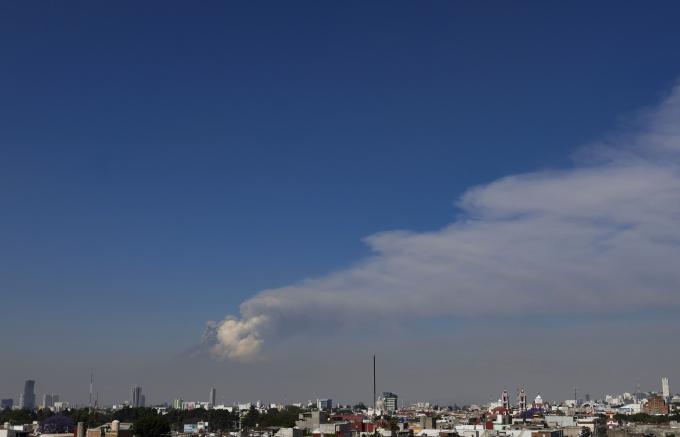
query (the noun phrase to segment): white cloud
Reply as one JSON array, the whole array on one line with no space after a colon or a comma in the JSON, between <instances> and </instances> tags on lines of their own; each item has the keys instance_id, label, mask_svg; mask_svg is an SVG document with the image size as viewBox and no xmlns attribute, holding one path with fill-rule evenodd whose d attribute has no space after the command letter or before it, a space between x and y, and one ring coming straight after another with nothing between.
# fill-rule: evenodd
<instances>
[{"instance_id":1,"label":"white cloud","mask_svg":"<svg viewBox=\"0 0 680 437\"><path fill-rule=\"evenodd\" d=\"M430 232L383 232L365 239L375 254L348 269L286 287L263 291L241 304L239 317L230 316L218 324L214 354L231 359L249 360L258 356L268 341L320 326L335 327L396 317L428 318L435 317L465 318L480 315L599 313L678 307L680 303L680 167L680 127L680 87L655 110L648 113L636 134L619 137L607 160L566 170L510 176L467 191L460 200L461 217L445 228Z\"/></svg>"}]
</instances>

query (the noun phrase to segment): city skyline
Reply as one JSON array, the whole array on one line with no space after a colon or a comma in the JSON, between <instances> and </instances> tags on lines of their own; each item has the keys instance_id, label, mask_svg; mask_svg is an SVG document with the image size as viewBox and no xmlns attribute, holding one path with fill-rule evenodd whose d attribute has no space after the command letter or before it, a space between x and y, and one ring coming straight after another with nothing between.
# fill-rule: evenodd
<instances>
[{"instance_id":1,"label":"city skyline","mask_svg":"<svg viewBox=\"0 0 680 437\"><path fill-rule=\"evenodd\" d=\"M538 392L547 399L566 399L576 386L594 396L641 387L661 391L660 377L678 381L680 299L680 65L677 3L631 4L460 3L422 4L407 1L329 4L308 1L258 4L169 2L63 3L39 8L25 2L1 5L0 36L3 58L0 116L0 290L5 347L0 375L0 396L36 406L47 394L84 405L129 401L141 405L183 397L206 400L213 386L218 399L370 401L374 391L369 359L378 356L377 391L398 393L401 399L447 403L485 401L503 389L525 388L530 400ZM19 385L35 379L35 389Z\"/></svg>"},{"instance_id":2,"label":"city skyline","mask_svg":"<svg viewBox=\"0 0 680 437\"><path fill-rule=\"evenodd\" d=\"M169 399L155 399L146 404L146 395L141 385L133 385L128 398L114 400L105 405L99 404L98 408L104 407L109 408L114 405L128 405L134 408L157 405L166 405L181 408L181 402L201 404L208 408L219 406L239 405L243 401L252 403L259 402L272 402L285 405L309 402L316 405L332 405L332 399L338 398L327 398L293 399L281 399L274 397L259 399L227 399L223 396L217 397L217 388L211 385L207 399L192 399L178 395ZM634 397L640 394L659 394L668 400L678 392L671 391L669 377L662 376L658 388L650 388L637 387L633 390L629 391L624 390L617 393L604 393L593 396L587 391L578 395L578 387L573 387L573 396L546 398L545 401L559 403L572 399L578 402L588 402L592 399L602 401L611 395L618 396L628 394ZM509 386L505 385L498 402L506 408L511 404L521 410L526 408L529 393L522 384L514 387L516 394L512 396L512 390L508 391ZM33 407L24 407L28 409L54 407L55 403L63 401L64 405L81 408L88 405L82 403L77 400L66 400L60 399L60 395L53 393L42 393L43 401L39 404L34 402ZM495 397L482 396L473 401L467 400L449 400L449 404L469 405L478 403L482 405L495 402ZM19 396L18 408L25 404L21 401L26 394L31 392L34 399L36 395L36 380L25 380L24 385L24 390ZM373 404L365 399L345 399L340 402L347 405L353 405L357 402L364 402L366 406ZM392 396L396 398L391 405L396 406L396 399L397 395L389 391L382 391L379 400ZM407 399L409 403L424 402L429 402L434 405L440 403L429 399ZM0 395L3 400L14 400L11 396L4 396ZM537 390L534 394L541 399L541 390ZM331 409L327 406L318 409ZM442 402L443 406L448 402Z\"/></svg>"}]
</instances>

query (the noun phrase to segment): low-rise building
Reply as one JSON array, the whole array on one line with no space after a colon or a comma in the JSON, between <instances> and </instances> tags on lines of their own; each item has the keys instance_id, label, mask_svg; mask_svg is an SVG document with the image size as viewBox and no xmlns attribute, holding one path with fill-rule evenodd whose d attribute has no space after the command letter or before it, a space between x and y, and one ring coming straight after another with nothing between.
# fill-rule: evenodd
<instances>
[{"instance_id":1,"label":"low-rise building","mask_svg":"<svg viewBox=\"0 0 680 437\"><path fill-rule=\"evenodd\" d=\"M299 413L299 419L295 423L297 428L310 432L314 430L319 428L320 425L328 422L328 417L326 413L327 412L315 410L314 411Z\"/></svg>"},{"instance_id":2,"label":"low-rise building","mask_svg":"<svg viewBox=\"0 0 680 437\"><path fill-rule=\"evenodd\" d=\"M302 429L296 428L281 428L276 432L275 437L303 437L304 433Z\"/></svg>"},{"instance_id":3,"label":"low-rise building","mask_svg":"<svg viewBox=\"0 0 680 437\"><path fill-rule=\"evenodd\" d=\"M0 430L0 437L28 437L30 431L23 429L15 429L11 426L9 422L6 422Z\"/></svg>"},{"instance_id":4,"label":"low-rise building","mask_svg":"<svg viewBox=\"0 0 680 437\"><path fill-rule=\"evenodd\" d=\"M116 420L115 420L110 423L94 428L87 429L86 437L133 437L132 423L122 423Z\"/></svg>"}]
</instances>

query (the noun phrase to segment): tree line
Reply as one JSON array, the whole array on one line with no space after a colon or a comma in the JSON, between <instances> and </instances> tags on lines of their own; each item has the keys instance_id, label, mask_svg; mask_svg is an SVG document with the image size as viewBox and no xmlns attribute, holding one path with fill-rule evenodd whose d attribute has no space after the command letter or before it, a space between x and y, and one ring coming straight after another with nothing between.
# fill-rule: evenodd
<instances>
[{"instance_id":1,"label":"tree line","mask_svg":"<svg viewBox=\"0 0 680 437\"><path fill-rule=\"evenodd\" d=\"M166 414L159 414L156 409L143 407L135 408L127 407L113 411L107 411L101 410L91 411L87 408L71 409L56 413L72 419L73 423L82 422L89 428L97 427L115 420L126 423L132 423L136 437L158 437L168 433L172 430L182 432L185 424L193 424L200 421L208 423L209 432L231 431L241 428L248 429L272 427L293 427L301 409L293 406L289 406L283 409L269 409L266 413L262 413L252 406L248 412L241 414L237 411L230 412L226 410L208 410L201 408L190 410L167 409ZM36 421L40 423L56 414L49 410L14 410L6 409L0 412L0 423L24 424Z\"/></svg>"}]
</instances>

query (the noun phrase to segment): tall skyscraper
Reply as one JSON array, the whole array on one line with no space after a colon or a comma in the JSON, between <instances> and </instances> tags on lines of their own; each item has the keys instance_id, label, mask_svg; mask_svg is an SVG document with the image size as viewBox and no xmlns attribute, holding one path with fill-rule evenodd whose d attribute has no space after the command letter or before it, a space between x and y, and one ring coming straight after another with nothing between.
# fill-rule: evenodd
<instances>
[{"instance_id":1,"label":"tall skyscraper","mask_svg":"<svg viewBox=\"0 0 680 437\"><path fill-rule=\"evenodd\" d=\"M668 400L670 397L669 381L667 377L662 377L662 394L665 400Z\"/></svg>"},{"instance_id":2,"label":"tall skyscraper","mask_svg":"<svg viewBox=\"0 0 680 437\"><path fill-rule=\"evenodd\" d=\"M142 400L142 388L139 386L134 386L131 391L130 406L134 408L144 406Z\"/></svg>"},{"instance_id":3,"label":"tall skyscraper","mask_svg":"<svg viewBox=\"0 0 680 437\"><path fill-rule=\"evenodd\" d=\"M510 405L509 396L507 390L503 390L501 400L501 405L508 413L510 410Z\"/></svg>"},{"instance_id":4,"label":"tall skyscraper","mask_svg":"<svg viewBox=\"0 0 680 437\"><path fill-rule=\"evenodd\" d=\"M20 403L19 405L21 409L26 409L31 410L35 408L35 380L26 380L24 386L24 390L20 397Z\"/></svg>"},{"instance_id":5,"label":"tall skyscraper","mask_svg":"<svg viewBox=\"0 0 680 437\"><path fill-rule=\"evenodd\" d=\"M208 401L211 407L215 406L216 404L216 388L214 387L210 388L209 399Z\"/></svg>"}]
</instances>

